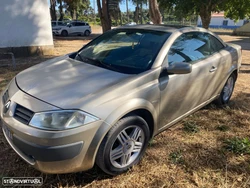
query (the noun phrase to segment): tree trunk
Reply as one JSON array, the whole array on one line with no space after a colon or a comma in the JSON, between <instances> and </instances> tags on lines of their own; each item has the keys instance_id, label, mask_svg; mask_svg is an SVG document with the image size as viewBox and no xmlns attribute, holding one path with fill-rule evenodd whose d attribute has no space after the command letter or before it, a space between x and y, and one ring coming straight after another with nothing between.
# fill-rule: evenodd
<instances>
[{"instance_id":1,"label":"tree trunk","mask_svg":"<svg viewBox=\"0 0 250 188\"><path fill-rule=\"evenodd\" d=\"M161 24L162 22L162 17L160 12L159 9L158 5L157 0L149 0L149 11L150 17L153 23L156 24Z\"/></svg>"},{"instance_id":2,"label":"tree trunk","mask_svg":"<svg viewBox=\"0 0 250 188\"><path fill-rule=\"evenodd\" d=\"M142 7L142 3L141 1L140 8L140 24L142 24L143 20L143 12Z\"/></svg>"},{"instance_id":3,"label":"tree trunk","mask_svg":"<svg viewBox=\"0 0 250 188\"><path fill-rule=\"evenodd\" d=\"M211 16L212 8L210 4L206 5L205 4L201 6L200 9L199 14L201 18L202 22L202 27L208 29L209 27L209 25L211 20Z\"/></svg>"},{"instance_id":4,"label":"tree trunk","mask_svg":"<svg viewBox=\"0 0 250 188\"><path fill-rule=\"evenodd\" d=\"M135 13L134 20L138 25L139 17L139 7L138 0L136 2Z\"/></svg>"},{"instance_id":5,"label":"tree trunk","mask_svg":"<svg viewBox=\"0 0 250 188\"><path fill-rule=\"evenodd\" d=\"M100 0L97 0L98 12L101 22L103 32L105 32L111 29L111 21L110 16L108 10L108 0L102 0L102 7L101 4Z\"/></svg>"},{"instance_id":6,"label":"tree trunk","mask_svg":"<svg viewBox=\"0 0 250 188\"><path fill-rule=\"evenodd\" d=\"M50 0L50 9L51 19L54 21L58 20L57 19L55 5L56 7L56 3L55 0Z\"/></svg>"},{"instance_id":7,"label":"tree trunk","mask_svg":"<svg viewBox=\"0 0 250 188\"><path fill-rule=\"evenodd\" d=\"M126 4L127 14L127 23L129 23L129 13L128 4L128 0L126 0Z\"/></svg>"},{"instance_id":8,"label":"tree trunk","mask_svg":"<svg viewBox=\"0 0 250 188\"><path fill-rule=\"evenodd\" d=\"M62 2L62 0L60 0L59 3L60 4L59 7L60 16L59 21L62 21L64 16Z\"/></svg>"},{"instance_id":9,"label":"tree trunk","mask_svg":"<svg viewBox=\"0 0 250 188\"><path fill-rule=\"evenodd\" d=\"M75 8L73 11L73 18L72 16L73 20L77 20L77 12Z\"/></svg>"},{"instance_id":10,"label":"tree trunk","mask_svg":"<svg viewBox=\"0 0 250 188\"><path fill-rule=\"evenodd\" d=\"M120 23L120 25L124 24L122 22L122 15L121 11L119 11Z\"/></svg>"}]
</instances>

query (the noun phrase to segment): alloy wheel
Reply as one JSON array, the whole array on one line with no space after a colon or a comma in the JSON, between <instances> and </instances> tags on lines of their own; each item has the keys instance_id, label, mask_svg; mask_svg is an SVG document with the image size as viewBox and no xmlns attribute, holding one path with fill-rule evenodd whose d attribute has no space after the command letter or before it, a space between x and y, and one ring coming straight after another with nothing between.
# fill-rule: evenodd
<instances>
[{"instance_id":1,"label":"alloy wheel","mask_svg":"<svg viewBox=\"0 0 250 188\"><path fill-rule=\"evenodd\" d=\"M117 168L123 168L128 166L135 161L140 154L141 151L145 141L145 135L143 131L139 126L133 125L128 127L127 127L120 132L117 136L111 148L110 153L110 161L113 166Z\"/></svg>"},{"instance_id":2,"label":"alloy wheel","mask_svg":"<svg viewBox=\"0 0 250 188\"><path fill-rule=\"evenodd\" d=\"M223 100L226 101L231 97L233 91L234 85L234 79L231 75L227 81L226 85L224 86L223 93Z\"/></svg>"}]
</instances>

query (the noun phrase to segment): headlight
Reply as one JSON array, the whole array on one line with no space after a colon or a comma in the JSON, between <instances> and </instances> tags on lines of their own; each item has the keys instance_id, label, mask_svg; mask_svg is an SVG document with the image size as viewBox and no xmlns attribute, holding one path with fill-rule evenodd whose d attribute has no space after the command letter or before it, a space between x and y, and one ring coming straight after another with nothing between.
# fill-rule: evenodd
<instances>
[{"instance_id":1,"label":"headlight","mask_svg":"<svg viewBox=\"0 0 250 188\"><path fill-rule=\"evenodd\" d=\"M30 125L41 129L54 130L63 130L77 127L93 122L98 120L98 118L86 113L81 111L71 110L62 110L60 111L53 111L38 113L35 114L31 120L29 124Z\"/></svg>"}]
</instances>

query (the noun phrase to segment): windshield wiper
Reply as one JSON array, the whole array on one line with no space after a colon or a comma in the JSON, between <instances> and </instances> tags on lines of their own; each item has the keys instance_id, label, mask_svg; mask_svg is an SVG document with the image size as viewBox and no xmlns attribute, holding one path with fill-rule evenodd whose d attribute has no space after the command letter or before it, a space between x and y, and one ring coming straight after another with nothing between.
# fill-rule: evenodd
<instances>
[{"instance_id":1,"label":"windshield wiper","mask_svg":"<svg viewBox=\"0 0 250 188\"><path fill-rule=\"evenodd\" d=\"M94 61L99 63L102 67L107 68L114 71L121 72L121 71L110 64L107 64L103 62L102 61L97 59L93 59Z\"/></svg>"},{"instance_id":2,"label":"windshield wiper","mask_svg":"<svg viewBox=\"0 0 250 188\"><path fill-rule=\"evenodd\" d=\"M94 59L84 56L80 56L82 55L78 53L77 56L81 57L80 58L83 62L87 60L88 61L94 62L97 66L101 66L101 67L109 69L114 71L121 72L120 70L116 68L111 65L105 63L98 59Z\"/></svg>"},{"instance_id":3,"label":"windshield wiper","mask_svg":"<svg viewBox=\"0 0 250 188\"><path fill-rule=\"evenodd\" d=\"M83 61L84 61L82 57L78 52L76 56L80 58L82 62Z\"/></svg>"}]
</instances>

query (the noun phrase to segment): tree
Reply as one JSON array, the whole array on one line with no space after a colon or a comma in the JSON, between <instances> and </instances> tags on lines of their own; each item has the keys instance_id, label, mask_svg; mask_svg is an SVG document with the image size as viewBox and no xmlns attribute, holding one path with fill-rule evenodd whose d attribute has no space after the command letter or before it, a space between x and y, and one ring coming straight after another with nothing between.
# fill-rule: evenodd
<instances>
[{"instance_id":1,"label":"tree","mask_svg":"<svg viewBox=\"0 0 250 188\"><path fill-rule=\"evenodd\" d=\"M241 0L240 2L237 0L229 0L225 5L224 9L225 11L225 16L236 21L240 19L249 18L250 16L250 0Z\"/></svg>"},{"instance_id":2,"label":"tree","mask_svg":"<svg viewBox=\"0 0 250 188\"><path fill-rule=\"evenodd\" d=\"M230 18L236 20L240 18L244 18L249 15L250 11L250 0L241 0L239 3L239 0L167 0L169 1L163 0L159 0L160 6L162 7L168 8L172 7L177 12L181 14L185 17L187 17L193 14L196 14L200 16L202 21L202 27L207 28L208 28L211 20L211 16L212 12L225 11L225 15Z\"/></svg>"},{"instance_id":3,"label":"tree","mask_svg":"<svg viewBox=\"0 0 250 188\"><path fill-rule=\"evenodd\" d=\"M139 5L137 1L137 6L135 7L134 20L138 25L139 19Z\"/></svg>"},{"instance_id":4,"label":"tree","mask_svg":"<svg viewBox=\"0 0 250 188\"><path fill-rule=\"evenodd\" d=\"M149 11L150 17L153 23L156 24L161 24L162 22L162 18L159 8L157 0L149 0Z\"/></svg>"},{"instance_id":5,"label":"tree","mask_svg":"<svg viewBox=\"0 0 250 188\"><path fill-rule=\"evenodd\" d=\"M64 16L63 9L63 0L57 0L57 2L59 5L59 10L60 16L58 20L61 21L62 21Z\"/></svg>"},{"instance_id":6,"label":"tree","mask_svg":"<svg viewBox=\"0 0 250 188\"><path fill-rule=\"evenodd\" d=\"M50 0L50 10L51 18L54 22L55 21L57 20L56 13L56 7L55 9L56 5L56 0Z\"/></svg>"},{"instance_id":7,"label":"tree","mask_svg":"<svg viewBox=\"0 0 250 188\"><path fill-rule=\"evenodd\" d=\"M120 4L121 0L109 0L109 6L108 4L109 9L109 13L111 18L112 19L116 21L116 25L118 25L118 20L120 19L121 22L121 11L119 6L119 2Z\"/></svg>"},{"instance_id":8,"label":"tree","mask_svg":"<svg viewBox=\"0 0 250 188\"><path fill-rule=\"evenodd\" d=\"M177 12L184 17L184 18L194 14L196 14L200 15L202 21L202 25L204 28L208 28L210 23L212 10L213 11L219 11L222 4L226 2L228 0L168 0L166 4L165 0L159 0L160 2L160 6L164 6L169 8L173 7L176 12Z\"/></svg>"},{"instance_id":9,"label":"tree","mask_svg":"<svg viewBox=\"0 0 250 188\"><path fill-rule=\"evenodd\" d=\"M67 9L67 11L69 11L71 16L73 20L77 20L78 16L78 15L82 15L84 11L86 11L89 7L90 4L89 0L62 0L65 2Z\"/></svg>"},{"instance_id":10,"label":"tree","mask_svg":"<svg viewBox=\"0 0 250 188\"><path fill-rule=\"evenodd\" d=\"M102 0L102 4L101 5L101 0L97 0L98 13L100 18L103 32L105 32L111 29L111 21L109 11L109 6L108 1L110 0Z\"/></svg>"},{"instance_id":11,"label":"tree","mask_svg":"<svg viewBox=\"0 0 250 188\"><path fill-rule=\"evenodd\" d=\"M137 23L139 23L139 19L140 17L140 22L142 25L143 15L143 4L147 4L147 0L132 0L133 4L134 4L136 5L135 10L134 17L134 21Z\"/></svg>"},{"instance_id":12,"label":"tree","mask_svg":"<svg viewBox=\"0 0 250 188\"><path fill-rule=\"evenodd\" d=\"M126 0L126 4L127 16L127 22L129 22L129 13L128 4L128 0Z\"/></svg>"}]
</instances>

